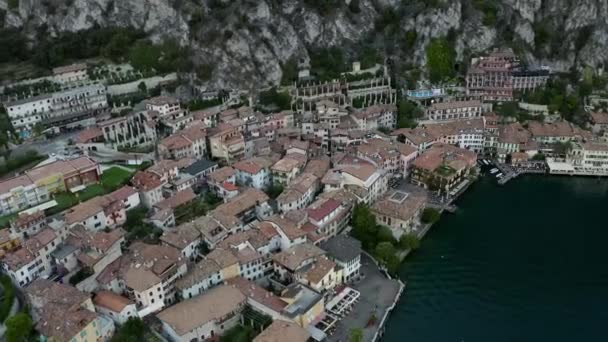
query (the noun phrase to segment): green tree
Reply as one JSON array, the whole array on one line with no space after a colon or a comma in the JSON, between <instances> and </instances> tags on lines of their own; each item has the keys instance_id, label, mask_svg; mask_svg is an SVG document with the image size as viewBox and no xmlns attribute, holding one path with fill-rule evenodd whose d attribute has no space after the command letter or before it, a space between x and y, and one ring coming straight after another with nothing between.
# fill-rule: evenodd
<instances>
[{"instance_id":1,"label":"green tree","mask_svg":"<svg viewBox=\"0 0 608 342\"><path fill-rule=\"evenodd\" d=\"M141 341L144 335L147 331L147 328L143 321L139 318L135 318L131 317L117 330L115 334L111 340L111 342L137 342Z\"/></svg>"},{"instance_id":2,"label":"green tree","mask_svg":"<svg viewBox=\"0 0 608 342\"><path fill-rule=\"evenodd\" d=\"M400 247L404 249L409 249L414 250L419 248L420 244L420 240L416 234L410 233L409 234L405 234L400 237L399 242Z\"/></svg>"},{"instance_id":3,"label":"green tree","mask_svg":"<svg viewBox=\"0 0 608 342\"><path fill-rule=\"evenodd\" d=\"M422 110L414 103L407 100L401 100L398 104L398 117L397 128L408 128L416 126L416 119L421 118L423 114Z\"/></svg>"},{"instance_id":4,"label":"green tree","mask_svg":"<svg viewBox=\"0 0 608 342\"><path fill-rule=\"evenodd\" d=\"M12 10L17 9L18 9L19 5L19 0L7 0L8 8Z\"/></svg>"},{"instance_id":5,"label":"green tree","mask_svg":"<svg viewBox=\"0 0 608 342\"><path fill-rule=\"evenodd\" d=\"M142 81L138 85L138 89L143 93L147 93L147 88L146 83Z\"/></svg>"},{"instance_id":6,"label":"green tree","mask_svg":"<svg viewBox=\"0 0 608 342\"><path fill-rule=\"evenodd\" d=\"M378 243L375 249L375 255L381 263L385 264L390 260L391 256L395 255L396 251L395 247L394 246L391 242L381 242L379 243Z\"/></svg>"},{"instance_id":7,"label":"green tree","mask_svg":"<svg viewBox=\"0 0 608 342\"><path fill-rule=\"evenodd\" d=\"M455 52L450 43L444 38L435 38L430 41L426 51L429 76L430 81L434 83L439 83L454 76L455 72L454 68L455 58Z\"/></svg>"},{"instance_id":8,"label":"green tree","mask_svg":"<svg viewBox=\"0 0 608 342\"><path fill-rule=\"evenodd\" d=\"M292 57L288 60L282 65L282 73L281 84L284 85L290 85L298 79L298 66L297 59L296 59Z\"/></svg>"},{"instance_id":9,"label":"green tree","mask_svg":"<svg viewBox=\"0 0 608 342\"><path fill-rule=\"evenodd\" d=\"M275 199L282 193L284 189L282 185L280 184L272 184L266 189L266 193L271 199Z\"/></svg>"},{"instance_id":10,"label":"green tree","mask_svg":"<svg viewBox=\"0 0 608 342\"><path fill-rule=\"evenodd\" d=\"M291 99L290 95L286 92L278 92L276 86L266 91L261 92L259 96L259 103L266 106L270 106L274 105L283 110L287 110L291 108Z\"/></svg>"},{"instance_id":11,"label":"green tree","mask_svg":"<svg viewBox=\"0 0 608 342\"><path fill-rule=\"evenodd\" d=\"M431 208L425 208L422 214L421 219L423 223L433 223L439 220L441 214L440 213L437 209Z\"/></svg>"},{"instance_id":12,"label":"green tree","mask_svg":"<svg viewBox=\"0 0 608 342\"><path fill-rule=\"evenodd\" d=\"M147 71L155 69L158 67L158 63L161 56L161 52L160 49L150 42L146 40L140 40L132 47L129 54L129 58L131 65L135 68L139 70Z\"/></svg>"},{"instance_id":13,"label":"green tree","mask_svg":"<svg viewBox=\"0 0 608 342\"><path fill-rule=\"evenodd\" d=\"M33 328L33 322L31 318L28 313L24 312L20 312L6 320L6 338L7 342L21 342L28 341L28 337L32 334Z\"/></svg>"},{"instance_id":14,"label":"green tree","mask_svg":"<svg viewBox=\"0 0 608 342\"><path fill-rule=\"evenodd\" d=\"M362 242L363 248L371 251L376 246L378 227L375 216L373 215L368 207L364 205L358 204L353 211L351 222L353 229L353 236Z\"/></svg>"},{"instance_id":15,"label":"green tree","mask_svg":"<svg viewBox=\"0 0 608 342\"><path fill-rule=\"evenodd\" d=\"M396 241L390 228L385 226L379 226L377 234L377 241L380 242L387 242L396 243Z\"/></svg>"},{"instance_id":16,"label":"green tree","mask_svg":"<svg viewBox=\"0 0 608 342\"><path fill-rule=\"evenodd\" d=\"M353 328L355 329L351 329L350 333L349 342L364 342L363 329L359 328Z\"/></svg>"}]
</instances>

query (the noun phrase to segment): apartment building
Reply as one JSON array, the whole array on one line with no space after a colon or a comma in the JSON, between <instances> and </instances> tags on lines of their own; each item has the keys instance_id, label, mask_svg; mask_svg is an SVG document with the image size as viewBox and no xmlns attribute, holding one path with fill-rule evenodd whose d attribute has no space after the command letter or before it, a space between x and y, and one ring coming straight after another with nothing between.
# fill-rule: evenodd
<instances>
[{"instance_id":1,"label":"apartment building","mask_svg":"<svg viewBox=\"0 0 608 342\"><path fill-rule=\"evenodd\" d=\"M69 209L65 215L65 223L70 227L77 225L82 225L88 229L93 231L97 231L122 225L126 222L126 210L122 200L118 200L109 195L95 197Z\"/></svg>"},{"instance_id":2,"label":"apartment building","mask_svg":"<svg viewBox=\"0 0 608 342\"><path fill-rule=\"evenodd\" d=\"M332 198L320 198L312 203L306 210L309 222L307 224L312 226L312 229L317 233L319 233L329 237L335 236L345 228L348 224L350 217L352 206Z\"/></svg>"},{"instance_id":3,"label":"apartment building","mask_svg":"<svg viewBox=\"0 0 608 342\"><path fill-rule=\"evenodd\" d=\"M270 167L274 164L271 159L264 157L254 157L248 159L242 160L234 164L233 167L236 172L236 182L240 185L252 187L260 190L264 190L272 184L271 173Z\"/></svg>"},{"instance_id":4,"label":"apartment building","mask_svg":"<svg viewBox=\"0 0 608 342\"><path fill-rule=\"evenodd\" d=\"M285 187L289 185L301 172L304 168L306 164L307 160L306 156L299 153L292 153L286 155L280 160L275 163L271 168L273 183L275 184L279 184Z\"/></svg>"},{"instance_id":5,"label":"apartment building","mask_svg":"<svg viewBox=\"0 0 608 342\"><path fill-rule=\"evenodd\" d=\"M206 155L207 146L206 145L206 128L201 125L194 125L177 132L162 140L158 146L159 153L165 157L174 159L187 158L200 158Z\"/></svg>"},{"instance_id":6,"label":"apartment building","mask_svg":"<svg viewBox=\"0 0 608 342\"><path fill-rule=\"evenodd\" d=\"M177 342L196 341L204 341L208 339L223 335L226 331L236 326L240 323L240 314L246 303L246 297L236 288L226 285L222 285L214 288L205 293L190 299L185 300L168 308L157 314L158 319L162 322L163 334L171 341Z\"/></svg>"},{"instance_id":7,"label":"apartment building","mask_svg":"<svg viewBox=\"0 0 608 342\"><path fill-rule=\"evenodd\" d=\"M279 212L284 213L288 211L302 209L311 203L317 190L319 187L319 180L315 175L308 173L304 173L294 179L280 195L276 198L277 205Z\"/></svg>"},{"instance_id":8,"label":"apartment building","mask_svg":"<svg viewBox=\"0 0 608 342\"><path fill-rule=\"evenodd\" d=\"M341 189L345 189L357 196L359 200L365 203L372 203L387 191L388 183L388 173L385 171L376 167L369 163L357 163L355 164L339 165L329 171L322 180L324 187L324 191L329 191Z\"/></svg>"},{"instance_id":9,"label":"apartment building","mask_svg":"<svg viewBox=\"0 0 608 342\"><path fill-rule=\"evenodd\" d=\"M365 109L354 112L351 116L356 123L359 129L364 130L376 130L382 128L389 129L393 129L396 127L397 119L397 107L391 103L387 105L377 105L369 107Z\"/></svg>"},{"instance_id":10,"label":"apartment building","mask_svg":"<svg viewBox=\"0 0 608 342\"><path fill-rule=\"evenodd\" d=\"M343 279L345 283L349 282L359 277L360 273L362 247L361 242L346 234L341 234L327 240L326 242L322 243L320 247L327 252L327 256L343 269Z\"/></svg>"},{"instance_id":11,"label":"apartment building","mask_svg":"<svg viewBox=\"0 0 608 342\"><path fill-rule=\"evenodd\" d=\"M467 72L466 79L466 87L467 95L481 96L484 100L495 101L509 101L513 100L513 90L529 91L545 85L550 75L550 71L545 69L535 70L527 70L522 68L517 57L509 50L496 50L487 56L472 59L471 64Z\"/></svg>"},{"instance_id":12,"label":"apartment building","mask_svg":"<svg viewBox=\"0 0 608 342\"><path fill-rule=\"evenodd\" d=\"M483 116L479 118L454 120L446 122L430 123L423 125L421 129L425 129L429 135L435 137L435 141L446 144L453 145L480 153L484 150L485 142L485 120Z\"/></svg>"},{"instance_id":13,"label":"apartment building","mask_svg":"<svg viewBox=\"0 0 608 342\"><path fill-rule=\"evenodd\" d=\"M33 127L37 124L41 124L45 127L53 127L68 128L82 126L92 126L95 122L94 115L95 113L108 107L105 85L100 84L93 84L64 90L50 94L46 94L14 101L5 104L8 115L12 123L15 128L24 139L31 135Z\"/></svg>"},{"instance_id":14,"label":"apartment building","mask_svg":"<svg viewBox=\"0 0 608 342\"><path fill-rule=\"evenodd\" d=\"M465 101L454 101L438 102L432 103L430 107L425 112L425 116L428 120L435 121L440 121L460 119L468 119L481 117L484 111L482 102L478 100L469 100Z\"/></svg>"},{"instance_id":15,"label":"apartment building","mask_svg":"<svg viewBox=\"0 0 608 342\"><path fill-rule=\"evenodd\" d=\"M62 161L58 161L26 171L24 175L19 176L5 180L0 183L0 214L16 213L24 209L51 201L53 194L80 186L96 183L100 180L101 171L97 163L87 157L82 157L77 159Z\"/></svg>"},{"instance_id":16,"label":"apartment building","mask_svg":"<svg viewBox=\"0 0 608 342\"><path fill-rule=\"evenodd\" d=\"M425 195L414 193L408 193L401 191L390 191L373 205L371 209L379 223L390 228L393 235L397 241L402 235L412 233L415 228L420 224L420 218L425 207L427 199Z\"/></svg>"},{"instance_id":17,"label":"apartment building","mask_svg":"<svg viewBox=\"0 0 608 342\"><path fill-rule=\"evenodd\" d=\"M477 155L475 152L450 145L436 144L421 155L414 161L411 179L412 183L429 189L441 195L454 195L454 191L458 191L461 184L469 173L476 165Z\"/></svg>"},{"instance_id":18,"label":"apartment building","mask_svg":"<svg viewBox=\"0 0 608 342\"><path fill-rule=\"evenodd\" d=\"M139 317L143 317L151 313L156 312L173 303L176 295L175 282L187 272L187 265L185 260L177 249L172 247L159 245L152 245L137 241L130 245L128 252L100 274L98 278L109 278L109 281L103 281L106 290L112 290L119 289L119 294L124 294L136 303Z\"/></svg>"},{"instance_id":19,"label":"apartment building","mask_svg":"<svg viewBox=\"0 0 608 342\"><path fill-rule=\"evenodd\" d=\"M385 170L392 175L402 177L407 176L412 163L418 154L418 150L410 145L398 142L392 142L376 138L367 139L361 144L356 147L356 156L373 164L377 167Z\"/></svg>"},{"instance_id":20,"label":"apartment building","mask_svg":"<svg viewBox=\"0 0 608 342\"><path fill-rule=\"evenodd\" d=\"M112 320L97 313L94 305L89 294L78 290L72 286L49 280L38 279L24 290L27 303L31 309L32 317L41 339L47 341L96 342L109 340L114 334L115 326Z\"/></svg>"},{"instance_id":21,"label":"apartment building","mask_svg":"<svg viewBox=\"0 0 608 342\"><path fill-rule=\"evenodd\" d=\"M175 98L170 97L166 96L160 96L152 98L146 100L145 103L146 110L151 111L156 111L161 118L165 117L180 111L180 105L179 101Z\"/></svg>"},{"instance_id":22,"label":"apartment building","mask_svg":"<svg viewBox=\"0 0 608 342\"><path fill-rule=\"evenodd\" d=\"M216 127L210 130L209 131L209 136L210 150L212 157L224 160L229 163L237 161L243 158L245 151L245 140L242 134L238 129L231 125L226 123L221 123Z\"/></svg>"},{"instance_id":23,"label":"apartment building","mask_svg":"<svg viewBox=\"0 0 608 342\"><path fill-rule=\"evenodd\" d=\"M145 171L138 171L134 176L131 181L134 187L139 191L141 202L146 208L151 208L158 203L164 199L162 192L163 185L167 183L162 181L160 176L151 172Z\"/></svg>"},{"instance_id":24,"label":"apartment building","mask_svg":"<svg viewBox=\"0 0 608 342\"><path fill-rule=\"evenodd\" d=\"M87 72L88 66L84 63L76 63L72 64L58 67L52 69L53 75L53 81L57 83L64 84L68 84L86 81L88 81L89 77Z\"/></svg>"},{"instance_id":25,"label":"apartment building","mask_svg":"<svg viewBox=\"0 0 608 342\"><path fill-rule=\"evenodd\" d=\"M1 262L3 271L11 278L16 285L23 287L27 285L38 278L48 276L53 273L53 265L51 255L59 245L62 240L61 236L49 228L46 228L24 240L21 248L17 249L6 254Z\"/></svg>"}]
</instances>

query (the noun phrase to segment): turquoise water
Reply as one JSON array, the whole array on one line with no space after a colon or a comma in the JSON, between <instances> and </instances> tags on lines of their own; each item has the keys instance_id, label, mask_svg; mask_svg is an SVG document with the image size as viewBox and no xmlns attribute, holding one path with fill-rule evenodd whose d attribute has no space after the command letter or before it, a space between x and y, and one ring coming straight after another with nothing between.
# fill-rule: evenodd
<instances>
[{"instance_id":1,"label":"turquoise water","mask_svg":"<svg viewBox=\"0 0 608 342\"><path fill-rule=\"evenodd\" d=\"M608 341L608 181L589 178L535 177L530 176L515 180L502 187L487 179L477 182L459 201L457 214L445 214L425 238L420 249L408 257L400 272L400 277L407 282L406 291L389 319L383 341L426 341L463 341L467 342L486 341Z\"/></svg>"}]
</instances>

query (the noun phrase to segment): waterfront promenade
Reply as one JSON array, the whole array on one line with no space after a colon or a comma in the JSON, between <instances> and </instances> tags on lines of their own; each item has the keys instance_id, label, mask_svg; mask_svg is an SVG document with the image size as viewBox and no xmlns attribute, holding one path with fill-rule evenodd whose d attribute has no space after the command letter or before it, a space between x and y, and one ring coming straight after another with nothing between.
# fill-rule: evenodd
<instances>
[{"instance_id":1,"label":"waterfront promenade","mask_svg":"<svg viewBox=\"0 0 608 342\"><path fill-rule=\"evenodd\" d=\"M336 329L332 335L328 337L328 341L339 342L345 342L350 341L350 334L353 329L363 329L363 341L377 341L379 336L382 334L386 320L398 301L405 287L405 285L399 280L388 278L379 268L371 257L366 253L362 253L361 258L361 272L364 278L349 286L360 292L359 301L354 306L351 312L346 316L337 324Z\"/></svg>"}]
</instances>

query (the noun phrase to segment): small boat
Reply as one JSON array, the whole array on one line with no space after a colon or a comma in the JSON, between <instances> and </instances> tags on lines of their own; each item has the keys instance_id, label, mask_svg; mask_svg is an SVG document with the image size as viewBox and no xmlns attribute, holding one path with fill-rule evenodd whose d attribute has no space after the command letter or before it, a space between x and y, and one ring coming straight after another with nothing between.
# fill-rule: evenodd
<instances>
[{"instance_id":1,"label":"small boat","mask_svg":"<svg viewBox=\"0 0 608 342\"><path fill-rule=\"evenodd\" d=\"M484 164L486 165L490 165L490 164L487 160L483 160Z\"/></svg>"},{"instance_id":2,"label":"small boat","mask_svg":"<svg viewBox=\"0 0 608 342\"><path fill-rule=\"evenodd\" d=\"M499 170L498 168L494 168L490 170L491 175L492 174L494 174L500 171Z\"/></svg>"},{"instance_id":3,"label":"small boat","mask_svg":"<svg viewBox=\"0 0 608 342\"><path fill-rule=\"evenodd\" d=\"M496 178L500 178L499 179L503 177L503 175L504 174L500 173L496 175Z\"/></svg>"}]
</instances>

